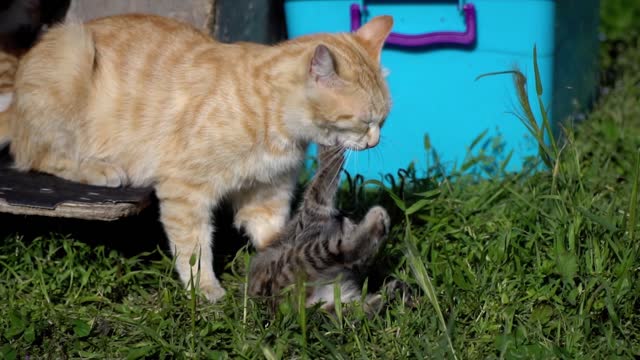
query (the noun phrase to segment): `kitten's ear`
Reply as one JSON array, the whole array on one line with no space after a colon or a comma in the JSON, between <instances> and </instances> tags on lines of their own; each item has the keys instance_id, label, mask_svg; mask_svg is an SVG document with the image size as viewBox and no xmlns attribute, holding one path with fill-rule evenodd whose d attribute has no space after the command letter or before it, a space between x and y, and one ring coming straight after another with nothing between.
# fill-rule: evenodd
<instances>
[{"instance_id":1,"label":"kitten's ear","mask_svg":"<svg viewBox=\"0 0 640 360\"><path fill-rule=\"evenodd\" d=\"M324 45L321 44L316 47L310 63L310 74L316 81L324 85L331 85L337 77L334 60L330 50Z\"/></svg>"},{"instance_id":2,"label":"kitten's ear","mask_svg":"<svg viewBox=\"0 0 640 360\"><path fill-rule=\"evenodd\" d=\"M356 31L355 35L361 39L366 45L371 56L378 60L380 59L380 55L383 45L390 33L393 25L393 17L385 15L375 17Z\"/></svg>"}]
</instances>

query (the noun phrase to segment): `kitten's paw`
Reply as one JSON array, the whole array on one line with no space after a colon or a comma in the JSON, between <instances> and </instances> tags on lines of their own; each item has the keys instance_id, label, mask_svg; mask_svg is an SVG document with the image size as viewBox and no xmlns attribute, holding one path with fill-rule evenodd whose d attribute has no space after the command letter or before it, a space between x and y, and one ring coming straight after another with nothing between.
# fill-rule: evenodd
<instances>
[{"instance_id":1,"label":"kitten's paw","mask_svg":"<svg viewBox=\"0 0 640 360\"><path fill-rule=\"evenodd\" d=\"M384 293L391 294L397 292L406 292L410 289L408 284L402 281L397 279L394 279L390 281L385 283L382 288Z\"/></svg>"},{"instance_id":2,"label":"kitten's paw","mask_svg":"<svg viewBox=\"0 0 640 360\"><path fill-rule=\"evenodd\" d=\"M218 301L223 298L226 293L225 289L219 285L211 284L201 284L200 289L202 293L209 302L214 303Z\"/></svg>"},{"instance_id":3,"label":"kitten's paw","mask_svg":"<svg viewBox=\"0 0 640 360\"><path fill-rule=\"evenodd\" d=\"M83 173L85 182L91 185L111 187L119 187L127 184L127 176L124 170L118 166L102 161L89 160L91 161L83 161L81 172Z\"/></svg>"},{"instance_id":4,"label":"kitten's paw","mask_svg":"<svg viewBox=\"0 0 640 360\"><path fill-rule=\"evenodd\" d=\"M388 214L385 209L379 206L375 206L370 209L366 217L371 221L377 235L380 236L385 236L389 233L390 227L390 218Z\"/></svg>"},{"instance_id":5,"label":"kitten's paw","mask_svg":"<svg viewBox=\"0 0 640 360\"><path fill-rule=\"evenodd\" d=\"M370 319L374 315L380 313L384 307L385 303L383 297L379 294L369 294L366 298L363 304L363 308L366 314Z\"/></svg>"},{"instance_id":6,"label":"kitten's paw","mask_svg":"<svg viewBox=\"0 0 640 360\"><path fill-rule=\"evenodd\" d=\"M417 303L413 292L409 284L397 279L393 279L385 284L382 288L381 291L386 294L389 303L397 300L401 302L406 306L410 308L415 308Z\"/></svg>"}]
</instances>

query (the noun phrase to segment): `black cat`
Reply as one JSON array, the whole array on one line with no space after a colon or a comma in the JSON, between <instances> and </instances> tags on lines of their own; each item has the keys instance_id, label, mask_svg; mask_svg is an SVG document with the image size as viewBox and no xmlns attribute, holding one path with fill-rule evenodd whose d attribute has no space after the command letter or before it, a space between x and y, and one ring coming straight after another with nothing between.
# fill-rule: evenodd
<instances>
[{"instance_id":1,"label":"black cat","mask_svg":"<svg viewBox=\"0 0 640 360\"><path fill-rule=\"evenodd\" d=\"M0 46L3 50L11 53L20 54L29 49L35 43L42 31L50 26L63 20L71 4L71 0L4 0L0 2Z\"/></svg>"}]
</instances>

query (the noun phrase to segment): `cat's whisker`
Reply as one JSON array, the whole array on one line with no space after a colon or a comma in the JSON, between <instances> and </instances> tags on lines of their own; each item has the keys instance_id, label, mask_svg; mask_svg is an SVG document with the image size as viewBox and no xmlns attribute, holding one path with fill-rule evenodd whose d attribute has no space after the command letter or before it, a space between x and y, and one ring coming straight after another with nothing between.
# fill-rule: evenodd
<instances>
[{"instance_id":1,"label":"cat's whisker","mask_svg":"<svg viewBox=\"0 0 640 360\"><path fill-rule=\"evenodd\" d=\"M356 164L355 168L356 174L360 174L360 155L361 151L357 151L355 155L356 157Z\"/></svg>"},{"instance_id":2,"label":"cat's whisker","mask_svg":"<svg viewBox=\"0 0 640 360\"><path fill-rule=\"evenodd\" d=\"M321 147L318 154L319 162L317 173L309 186L312 187L321 187L325 193L332 194L336 191L335 186L340 174L340 170L344 164L345 159L344 156L344 148L340 146L334 147Z\"/></svg>"},{"instance_id":3,"label":"cat's whisker","mask_svg":"<svg viewBox=\"0 0 640 360\"><path fill-rule=\"evenodd\" d=\"M336 159L340 159L343 151L344 151L344 147L342 146L337 146L330 149L326 150L325 154L327 155L323 156L327 158L327 160L332 161Z\"/></svg>"},{"instance_id":4,"label":"cat's whisker","mask_svg":"<svg viewBox=\"0 0 640 360\"><path fill-rule=\"evenodd\" d=\"M374 152L378 160L381 161L382 159L382 154L380 146L383 145L382 140L376 147L372 149Z\"/></svg>"},{"instance_id":5,"label":"cat's whisker","mask_svg":"<svg viewBox=\"0 0 640 360\"><path fill-rule=\"evenodd\" d=\"M376 149L374 152L374 161L376 162L376 166L379 167L380 167L380 165L384 163L384 160L381 152L380 149Z\"/></svg>"},{"instance_id":6,"label":"cat's whisker","mask_svg":"<svg viewBox=\"0 0 640 360\"><path fill-rule=\"evenodd\" d=\"M391 137L386 137L381 135L380 138L380 142L377 147L382 146L380 145L385 146L388 144L393 146L397 145L396 144Z\"/></svg>"},{"instance_id":7,"label":"cat's whisker","mask_svg":"<svg viewBox=\"0 0 640 360\"><path fill-rule=\"evenodd\" d=\"M336 162L331 164L331 168L336 168L334 174L332 174L332 179L329 184L330 185L326 188L330 191L336 191L334 190L333 190L335 185L338 185L335 183L339 183L340 176L341 172L340 170L344 164L344 160L345 162L344 156L340 156L335 158L337 159L333 161Z\"/></svg>"},{"instance_id":8,"label":"cat's whisker","mask_svg":"<svg viewBox=\"0 0 640 360\"><path fill-rule=\"evenodd\" d=\"M333 167L337 161L343 161L343 157L342 153L344 149L341 147L336 147L336 148L330 150L328 157L327 155L328 165L329 166Z\"/></svg>"},{"instance_id":9,"label":"cat's whisker","mask_svg":"<svg viewBox=\"0 0 640 360\"><path fill-rule=\"evenodd\" d=\"M357 171L358 155L358 151L353 150L352 153L351 159L352 177L356 175Z\"/></svg>"},{"instance_id":10,"label":"cat's whisker","mask_svg":"<svg viewBox=\"0 0 640 360\"><path fill-rule=\"evenodd\" d=\"M345 155L345 161L343 166L346 167L347 167L351 158L352 150L348 149L347 148Z\"/></svg>"},{"instance_id":11,"label":"cat's whisker","mask_svg":"<svg viewBox=\"0 0 640 360\"><path fill-rule=\"evenodd\" d=\"M345 167L348 163L348 162L351 158L353 151L351 149L347 149L345 156Z\"/></svg>"}]
</instances>

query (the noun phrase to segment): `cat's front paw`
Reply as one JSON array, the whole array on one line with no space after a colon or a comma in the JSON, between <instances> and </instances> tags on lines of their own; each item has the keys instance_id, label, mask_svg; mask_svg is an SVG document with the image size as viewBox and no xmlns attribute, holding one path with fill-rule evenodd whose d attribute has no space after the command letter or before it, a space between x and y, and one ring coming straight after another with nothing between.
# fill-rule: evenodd
<instances>
[{"instance_id":1,"label":"cat's front paw","mask_svg":"<svg viewBox=\"0 0 640 360\"><path fill-rule=\"evenodd\" d=\"M83 180L82 182L97 186L116 187L125 186L128 182L128 178L124 170L118 166L101 160L84 160L80 169Z\"/></svg>"},{"instance_id":2,"label":"cat's front paw","mask_svg":"<svg viewBox=\"0 0 640 360\"><path fill-rule=\"evenodd\" d=\"M201 284L200 289L202 293L209 302L214 303L218 301L223 298L226 293L225 289L219 285L211 284Z\"/></svg>"}]
</instances>

